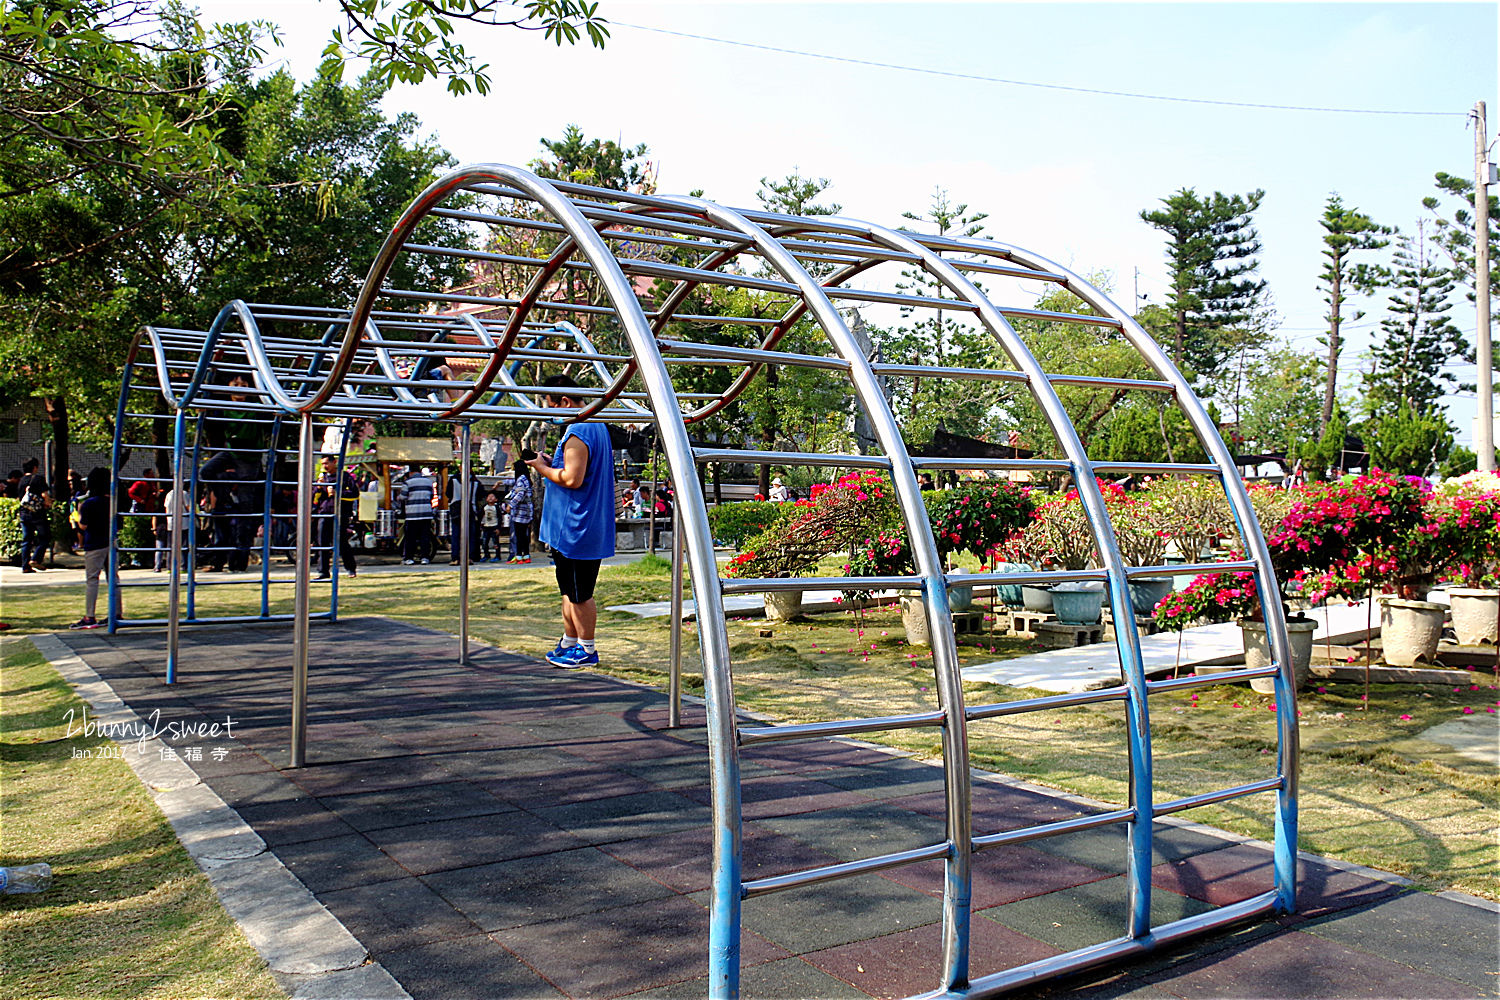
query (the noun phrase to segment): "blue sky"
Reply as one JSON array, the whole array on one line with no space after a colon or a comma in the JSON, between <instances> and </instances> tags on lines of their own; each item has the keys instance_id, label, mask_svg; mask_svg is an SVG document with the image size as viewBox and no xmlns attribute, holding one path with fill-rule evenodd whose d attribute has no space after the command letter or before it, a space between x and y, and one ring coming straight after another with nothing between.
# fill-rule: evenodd
<instances>
[{"instance_id":1,"label":"blue sky","mask_svg":"<svg viewBox=\"0 0 1500 1000\"><path fill-rule=\"evenodd\" d=\"M564 48L515 31L468 31L464 40L490 64L495 86L490 96L453 98L438 84L398 88L386 99L389 110L411 110L460 161L527 162L570 122L594 135L650 145L663 193L699 189L728 204L751 205L760 179L793 171L833 179L828 195L849 215L897 225L904 210L925 210L935 186L988 215L988 233L1087 272L1110 272L1117 301L1128 305L1138 267L1140 292L1162 302L1166 277L1162 241L1137 215L1178 188L1267 193L1257 220L1264 247L1262 266L1287 340L1313 350L1325 309L1317 291L1322 207L1330 191L1382 222L1413 232L1436 170L1472 176L1474 138L1464 115L1477 99L1489 101L1491 137L1499 130L1496 4L1472 4L646 3L601 0L601 13L618 23L606 49ZM1304 112L1157 101L982 82L821 60L656 33L635 25L844 57L1037 83L1248 103L1452 113L1438 116ZM205 3L208 19L266 18L281 25L285 46L272 54L307 79L337 14L332 2ZM1376 301L1355 330L1341 365L1351 374L1381 312ZM1461 442L1471 440L1472 398L1449 400ZM1460 330L1474 331L1473 308L1464 302L1453 311Z\"/></svg>"}]
</instances>

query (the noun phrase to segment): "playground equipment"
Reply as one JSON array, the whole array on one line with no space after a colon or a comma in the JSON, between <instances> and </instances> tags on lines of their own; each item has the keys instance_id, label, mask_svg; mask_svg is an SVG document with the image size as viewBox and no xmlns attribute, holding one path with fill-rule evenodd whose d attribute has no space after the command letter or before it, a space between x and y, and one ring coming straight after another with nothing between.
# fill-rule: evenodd
<instances>
[{"instance_id":1,"label":"playground equipment","mask_svg":"<svg viewBox=\"0 0 1500 1000\"><path fill-rule=\"evenodd\" d=\"M521 168L483 163L454 171L433 184L401 215L350 308L228 304L209 331L146 331L162 389L181 429L189 415L225 406L215 372L244 370L259 411L298 426L300 494L292 704L292 764L305 763L309 510L314 421L387 416L460 423L465 487L469 483L467 426L474 418L536 419L540 368L572 363L599 383L576 391L583 406L545 411L548 418L655 424L676 491L673 620L680 624L683 568L690 565L703 664L711 768L714 853L709 945L710 995L738 996L741 912L762 895L937 858L946 864L941 974L932 996L981 997L1132 956L1191 935L1294 907L1297 806L1296 699L1286 629L1274 615L1268 624L1273 665L1208 676L1148 681L1135 627L1127 615L1115 629L1123 685L1098 691L992 704L966 704L952 628L932 630L935 704L913 715L790 725L739 724L722 596L799 589L879 589L920 594L929 623L950 622L949 590L960 587L1102 581L1116 607L1130 606L1130 579L1248 570L1271 607L1278 592L1267 549L1232 458L1188 382L1131 316L1077 275L1034 253L1001 242L917 235L841 217L806 218L727 208L700 198L649 196L542 179ZM748 882L742 877L740 749L918 727L938 728L943 752L947 834L940 843ZM720 461L879 470L890 477L917 567L914 574L865 578L724 579L715 558L697 465ZM971 858L979 851L1115 824L1127 830L1125 931L1116 939L1010 969L974 969L970 947ZM1017 830L975 831L971 814L968 729L972 722L1105 701L1123 705L1128 737L1129 804L1120 810ZM1073 571L946 573L918 490L917 473L963 469L1045 471L1072 476L1103 567ZM1149 706L1152 694L1257 677L1274 677L1278 742L1273 774L1256 782L1161 803L1155 799ZM1203 914L1152 927L1150 915L1153 820L1197 807L1261 793L1275 795L1274 889ZM767 366L817 368L845 377L878 445L878 453L854 455L693 447L687 428L732 404ZM1062 458L949 458L908 454L881 381L907 379L987 380L1024 386L1052 429ZM1247 559L1197 565L1127 566L1095 477L1106 474L1186 474L1216 478L1229 500ZM1211 461L1202 464L1097 462L1089 458L1056 392L1060 384L1163 393L1180 407ZM839 310L838 302L939 310L989 331L1015 367L1003 370L871 362ZM1010 323L1017 318L1102 328L1131 345L1158 375L1153 381L1046 373ZM477 279L460 291L426 291L388 285L394 262L450 256L470 262ZM1057 312L1000 302L974 284L977 277L1036 299L1036 289L1063 288L1085 302L1086 312ZM416 229L428 218L459 220L484 233L483 249L456 249L417 242ZM853 286L889 269L919 269L944 289L939 297ZM827 353L788 351L782 342L804 319L825 338ZM680 691L680 628L672 628L672 722ZM467 544L460 588L460 657L467 651ZM585 338L553 322L562 316L589 327ZM732 308L749 299L776 310ZM182 479L184 446L178 443L176 477ZM701 289L714 308L690 304Z\"/></svg>"}]
</instances>

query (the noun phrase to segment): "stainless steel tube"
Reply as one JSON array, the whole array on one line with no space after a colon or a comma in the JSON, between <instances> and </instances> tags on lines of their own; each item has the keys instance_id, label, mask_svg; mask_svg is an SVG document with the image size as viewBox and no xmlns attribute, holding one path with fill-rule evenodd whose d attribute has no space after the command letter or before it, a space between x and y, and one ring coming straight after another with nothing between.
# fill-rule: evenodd
<instances>
[{"instance_id":1,"label":"stainless steel tube","mask_svg":"<svg viewBox=\"0 0 1500 1000\"><path fill-rule=\"evenodd\" d=\"M473 499L471 457L471 426L466 422L460 426L460 487L459 566L459 663L467 665L469 661L469 615L470 535L474 512L471 508Z\"/></svg>"},{"instance_id":2,"label":"stainless steel tube","mask_svg":"<svg viewBox=\"0 0 1500 1000\"><path fill-rule=\"evenodd\" d=\"M303 767L306 762L308 656L309 632L309 594L312 555L311 534L312 525L311 506L314 461L312 412L300 413L298 457L298 484L296 522L296 568L293 631L293 663L290 762L292 767Z\"/></svg>"},{"instance_id":3,"label":"stainless steel tube","mask_svg":"<svg viewBox=\"0 0 1500 1000\"><path fill-rule=\"evenodd\" d=\"M674 503L672 523L672 567L669 690L669 728L679 728L681 724L681 674L683 611L683 577L684 547L680 512Z\"/></svg>"}]
</instances>

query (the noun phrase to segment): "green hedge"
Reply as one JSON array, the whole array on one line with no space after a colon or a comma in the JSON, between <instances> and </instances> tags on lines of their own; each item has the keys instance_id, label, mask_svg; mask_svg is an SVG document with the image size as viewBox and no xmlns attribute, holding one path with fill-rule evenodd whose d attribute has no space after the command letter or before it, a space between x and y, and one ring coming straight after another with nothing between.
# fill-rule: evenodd
<instances>
[{"instance_id":1,"label":"green hedge","mask_svg":"<svg viewBox=\"0 0 1500 1000\"><path fill-rule=\"evenodd\" d=\"M709 518L712 535L716 540L738 550L746 540L766 530L775 520L778 513L785 505L770 501L742 501L720 504L709 509Z\"/></svg>"},{"instance_id":2,"label":"green hedge","mask_svg":"<svg viewBox=\"0 0 1500 1000\"><path fill-rule=\"evenodd\" d=\"M18 500L9 498L0 498L0 561L10 562L18 558L20 554L22 535L19 520L20 504Z\"/></svg>"}]
</instances>

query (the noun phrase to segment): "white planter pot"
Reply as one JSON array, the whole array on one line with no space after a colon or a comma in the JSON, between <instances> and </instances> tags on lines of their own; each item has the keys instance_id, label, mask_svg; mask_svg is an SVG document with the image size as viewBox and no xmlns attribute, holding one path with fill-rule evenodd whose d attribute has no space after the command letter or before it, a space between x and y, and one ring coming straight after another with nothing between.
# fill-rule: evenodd
<instances>
[{"instance_id":1,"label":"white planter pot","mask_svg":"<svg viewBox=\"0 0 1500 1000\"><path fill-rule=\"evenodd\" d=\"M1500 589L1449 588L1448 592L1453 627L1458 643L1464 645L1496 644L1500 633Z\"/></svg>"},{"instance_id":2,"label":"white planter pot","mask_svg":"<svg viewBox=\"0 0 1500 1000\"><path fill-rule=\"evenodd\" d=\"M1441 635L1446 608L1441 604L1384 596L1379 598L1381 605L1381 635L1385 664L1393 666L1412 666L1419 662L1434 663Z\"/></svg>"},{"instance_id":3,"label":"white planter pot","mask_svg":"<svg viewBox=\"0 0 1500 1000\"><path fill-rule=\"evenodd\" d=\"M774 621L786 621L800 615L803 601L803 592L799 590L769 592L763 593L763 601L766 619Z\"/></svg>"},{"instance_id":4,"label":"white planter pot","mask_svg":"<svg viewBox=\"0 0 1500 1000\"><path fill-rule=\"evenodd\" d=\"M1052 612L1053 608L1052 596L1049 588L1026 585L1021 587L1023 602L1025 610L1039 612Z\"/></svg>"},{"instance_id":5,"label":"white planter pot","mask_svg":"<svg viewBox=\"0 0 1500 1000\"><path fill-rule=\"evenodd\" d=\"M1309 681L1311 658L1314 644L1313 637L1318 623L1309 619L1291 619L1286 622L1296 688L1300 690ZM1246 668L1257 668L1269 666L1273 663L1265 622L1251 619L1240 619L1238 623L1241 629ZM1250 684L1253 690L1262 694L1273 694L1275 677L1252 678Z\"/></svg>"},{"instance_id":6,"label":"white planter pot","mask_svg":"<svg viewBox=\"0 0 1500 1000\"><path fill-rule=\"evenodd\" d=\"M969 610L974 605L973 594L974 590L972 586L950 588L949 592L950 608L954 611Z\"/></svg>"},{"instance_id":7,"label":"white planter pot","mask_svg":"<svg viewBox=\"0 0 1500 1000\"><path fill-rule=\"evenodd\" d=\"M901 616L907 639L909 645L931 646L931 636L924 604L921 597L902 596L900 600Z\"/></svg>"}]
</instances>

